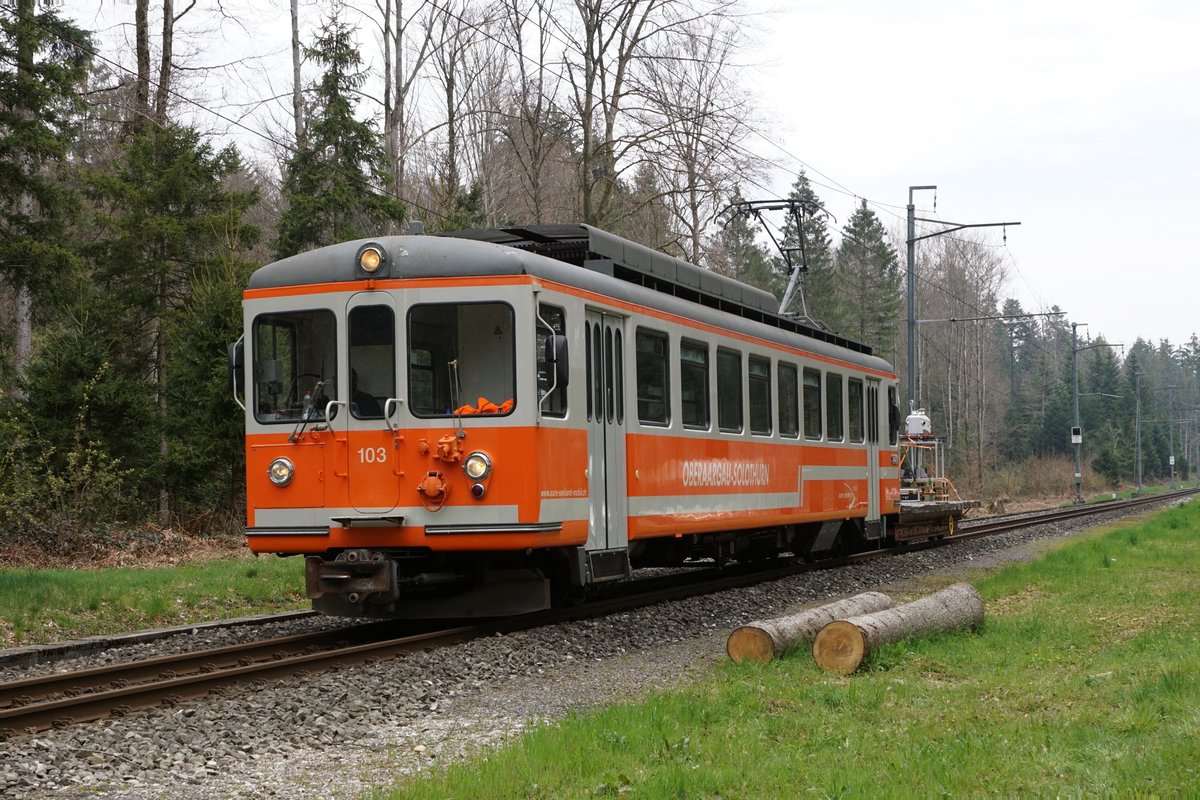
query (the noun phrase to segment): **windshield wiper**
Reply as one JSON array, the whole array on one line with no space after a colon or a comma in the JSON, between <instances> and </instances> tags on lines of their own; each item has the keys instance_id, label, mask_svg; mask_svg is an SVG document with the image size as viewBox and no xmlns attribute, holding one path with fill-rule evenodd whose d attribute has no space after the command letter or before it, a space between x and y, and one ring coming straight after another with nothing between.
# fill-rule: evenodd
<instances>
[{"instance_id":1,"label":"windshield wiper","mask_svg":"<svg viewBox=\"0 0 1200 800\"><path fill-rule=\"evenodd\" d=\"M319 406L319 399L324 398L324 387L326 382L322 379L317 382L308 396L309 402L305 404L301 417L292 433L289 437L289 443L295 443L303 434L305 429Z\"/></svg>"}]
</instances>

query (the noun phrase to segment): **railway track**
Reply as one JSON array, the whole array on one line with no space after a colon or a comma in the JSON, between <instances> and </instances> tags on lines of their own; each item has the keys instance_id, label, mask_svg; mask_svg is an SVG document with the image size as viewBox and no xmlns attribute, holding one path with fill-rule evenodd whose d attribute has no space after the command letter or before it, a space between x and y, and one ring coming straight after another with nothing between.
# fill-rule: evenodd
<instances>
[{"instance_id":1,"label":"railway track","mask_svg":"<svg viewBox=\"0 0 1200 800\"><path fill-rule=\"evenodd\" d=\"M497 621L477 623L395 636L396 622L373 623L232 646L0 683L0 736L85 722L159 705L172 705L207 695L225 686L279 679L304 672L324 671L336 665L361 664L480 637L608 614L650 604L747 586L819 569L827 569L898 553L945 546L961 541L1093 514L1128 510L1196 493L1186 491L981 521L962 528L953 536L899 545L812 564L790 563L767 569L745 567L698 569L685 574L631 582L624 592L581 605Z\"/></svg>"}]
</instances>

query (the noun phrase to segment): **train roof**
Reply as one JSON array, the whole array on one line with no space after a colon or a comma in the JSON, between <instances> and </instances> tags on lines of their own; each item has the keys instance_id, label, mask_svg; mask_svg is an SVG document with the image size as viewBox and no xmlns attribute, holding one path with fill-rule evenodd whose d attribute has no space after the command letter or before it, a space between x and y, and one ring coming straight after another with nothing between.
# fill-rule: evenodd
<instances>
[{"instance_id":1,"label":"train roof","mask_svg":"<svg viewBox=\"0 0 1200 800\"><path fill-rule=\"evenodd\" d=\"M340 243L298 254L256 269L249 282L250 289L356 281L364 279L356 267L357 252L365 243L378 243L387 250L389 261L379 278L457 277L530 274L701 320L723 327L735 327L725 313L832 346L826 353L845 358L844 350L871 357L871 347L777 313L778 301L769 293L585 224L559 224L491 229L475 229L431 235L388 236ZM868 358L874 367L891 371L882 359ZM785 343L786 337L772 337Z\"/></svg>"}]
</instances>

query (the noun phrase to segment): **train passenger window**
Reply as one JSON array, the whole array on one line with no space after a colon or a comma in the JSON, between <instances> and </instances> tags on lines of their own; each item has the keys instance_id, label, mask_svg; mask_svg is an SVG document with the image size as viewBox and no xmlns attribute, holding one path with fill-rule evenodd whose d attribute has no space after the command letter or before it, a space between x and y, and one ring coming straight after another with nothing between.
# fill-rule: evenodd
<instances>
[{"instance_id":1,"label":"train passenger window","mask_svg":"<svg viewBox=\"0 0 1200 800\"><path fill-rule=\"evenodd\" d=\"M310 421L324 420L324 409L329 400L337 399L336 371L337 355L336 317L330 310L310 310L306 311L263 314L254 319L252 333L255 419L263 423L297 423L308 409Z\"/></svg>"},{"instance_id":2,"label":"train passenger window","mask_svg":"<svg viewBox=\"0 0 1200 800\"><path fill-rule=\"evenodd\" d=\"M538 310L539 319L535 337L535 354L537 370L537 384L538 398L544 416L565 417L567 409L567 386L555 386L556 381L554 364L547 360L547 344L553 334L566 335L565 315L563 309L539 303Z\"/></svg>"},{"instance_id":3,"label":"train passenger window","mask_svg":"<svg viewBox=\"0 0 1200 800\"><path fill-rule=\"evenodd\" d=\"M799 415L797 385L797 369L795 365L779 362L778 371L779 432L782 437L791 438L797 438L799 434Z\"/></svg>"},{"instance_id":4,"label":"train passenger window","mask_svg":"<svg viewBox=\"0 0 1200 800\"><path fill-rule=\"evenodd\" d=\"M623 353L622 333L620 329L614 329L615 351L614 361L615 367L616 420L618 425L624 424Z\"/></svg>"},{"instance_id":5,"label":"train passenger window","mask_svg":"<svg viewBox=\"0 0 1200 800\"><path fill-rule=\"evenodd\" d=\"M741 432L743 428L742 383L741 354L737 352L718 348L717 353L717 381L718 425L720 430L726 432Z\"/></svg>"},{"instance_id":6,"label":"train passenger window","mask_svg":"<svg viewBox=\"0 0 1200 800\"><path fill-rule=\"evenodd\" d=\"M848 415L848 425L849 441L861 444L864 440L863 395L863 384L861 379L852 378L847 381Z\"/></svg>"},{"instance_id":7,"label":"train passenger window","mask_svg":"<svg viewBox=\"0 0 1200 800\"><path fill-rule=\"evenodd\" d=\"M615 405L614 388L614 365L612 329L605 327L604 337L605 395L606 420L610 424L614 422Z\"/></svg>"},{"instance_id":8,"label":"train passenger window","mask_svg":"<svg viewBox=\"0 0 1200 800\"><path fill-rule=\"evenodd\" d=\"M457 415L492 416L510 414L516 404L515 381L514 316L511 306L499 303L445 303L414 305L408 314L408 390L410 411L421 418Z\"/></svg>"},{"instance_id":9,"label":"train passenger window","mask_svg":"<svg viewBox=\"0 0 1200 800\"><path fill-rule=\"evenodd\" d=\"M750 428L752 434L771 435L772 429L771 386L770 359L752 356L748 360Z\"/></svg>"},{"instance_id":10,"label":"train passenger window","mask_svg":"<svg viewBox=\"0 0 1200 800\"><path fill-rule=\"evenodd\" d=\"M636 383L638 418L642 424L664 425L668 424L669 418L668 412L669 408L667 370L668 343L666 335L638 328L635 335L636 359Z\"/></svg>"},{"instance_id":11,"label":"train passenger window","mask_svg":"<svg viewBox=\"0 0 1200 800\"><path fill-rule=\"evenodd\" d=\"M384 305L365 305L352 308L348 314L349 360L351 371L351 383L350 412L356 419L382 419L384 406L389 398L395 397L395 319L392 307Z\"/></svg>"},{"instance_id":12,"label":"train passenger window","mask_svg":"<svg viewBox=\"0 0 1200 800\"><path fill-rule=\"evenodd\" d=\"M879 382L869 381L867 387L867 441L871 444L879 444Z\"/></svg>"},{"instance_id":13,"label":"train passenger window","mask_svg":"<svg viewBox=\"0 0 1200 800\"><path fill-rule=\"evenodd\" d=\"M705 344L693 341L683 340L680 347L680 372L682 420L684 427L707 430L710 424L709 409L709 379L708 350Z\"/></svg>"},{"instance_id":14,"label":"train passenger window","mask_svg":"<svg viewBox=\"0 0 1200 800\"><path fill-rule=\"evenodd\" d=\"M842 441L844 437L843 408L843 385L842 376L832 373L827 373L826 402L827 437L829 441Z\"/></svg>"},{"instance_id":15,"label":"train passenger window","mask_svg":"<svg viewBox=\"0 0 1200 800\"><path fill-rule=\"evenodd\" d=\"M803 372L804 390L803 400L804 410L804 433L806 438L818 440L822 438L821 393L821 374L818 370L805 368Z\"/></svg>"}]
</instances>

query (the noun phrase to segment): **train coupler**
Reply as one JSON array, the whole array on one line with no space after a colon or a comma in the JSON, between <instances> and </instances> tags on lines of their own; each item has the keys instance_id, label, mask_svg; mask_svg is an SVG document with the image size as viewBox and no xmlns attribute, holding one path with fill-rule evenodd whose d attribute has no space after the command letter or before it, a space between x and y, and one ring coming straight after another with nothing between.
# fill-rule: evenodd
<instances>
[{"instance_id":1,"label":"train coupler","mask_svg":"<svg viewBox=\"0 0 1200 800\"><path fill-rule=\"evenodd\" d=\"M399 583L397 579L397 562L380 552L358 549L341 552L332 562L316 555L305 558L306 576L306 593L311 600L330 595L340 595L352 604L367 601L378 604L392 603L399 595Z\"/></svg>"}]
</instances>

